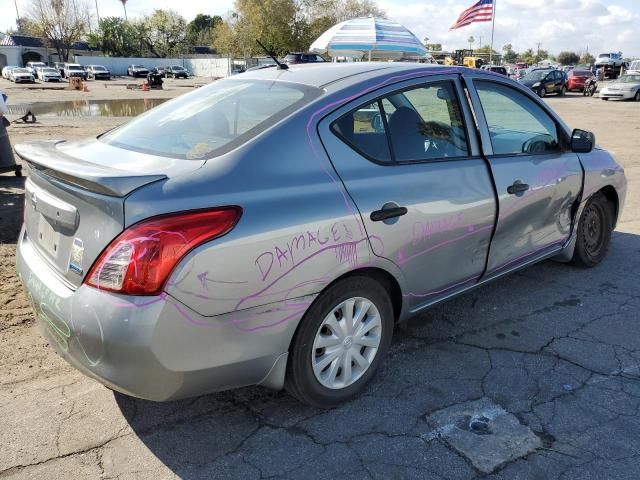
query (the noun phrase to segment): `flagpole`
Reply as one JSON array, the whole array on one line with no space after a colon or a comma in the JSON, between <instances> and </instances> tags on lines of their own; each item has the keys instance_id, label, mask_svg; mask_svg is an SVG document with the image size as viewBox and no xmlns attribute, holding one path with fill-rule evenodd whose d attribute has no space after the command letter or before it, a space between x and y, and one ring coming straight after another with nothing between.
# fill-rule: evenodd
<instances>
[{"instance_id":1,"label":"flagpole","mask_svg":"<svg viewBox=\"0 0 640 480\"><path fill-rule=\"evenodd\" d=\"M492 26L491 39L490 52L490 56L489 63L492 64L492 59L494 40L495 19L496 15L496 6L497 0L493 0L493 7Z\"/></svg>"}]
</instances>

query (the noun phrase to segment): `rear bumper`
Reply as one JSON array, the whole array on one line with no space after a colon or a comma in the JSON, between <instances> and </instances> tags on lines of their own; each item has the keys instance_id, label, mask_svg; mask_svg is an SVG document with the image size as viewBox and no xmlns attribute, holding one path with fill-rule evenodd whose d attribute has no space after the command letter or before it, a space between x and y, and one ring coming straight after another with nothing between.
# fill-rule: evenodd
<instances>
[{"instance_id":1,"label":"rear bumper","mask_svg":"<svg viewBox=\"0 0 640 480\"><path fill-rule=\"evenodd\" d=\"M132 396L159 401L188 397L253 384L262 384L275 388L282 387L289 343L303 313L299 312L301 299L295 300L296 310L283 302L212 317L202 317L166 293L153 297L135 297L118 295L83 285L75 291L69 289L44 262L22 230L18 243L17 269L34 309L38 325L54 349L74 367L111 388ZM312 297L303 299L310 304Z\"/></svg>"}]
</instances>

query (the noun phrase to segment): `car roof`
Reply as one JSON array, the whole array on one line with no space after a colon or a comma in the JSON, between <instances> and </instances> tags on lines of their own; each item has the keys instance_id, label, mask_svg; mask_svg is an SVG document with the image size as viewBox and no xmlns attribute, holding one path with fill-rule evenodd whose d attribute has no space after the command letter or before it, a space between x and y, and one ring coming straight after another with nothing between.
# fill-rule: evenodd
<instances>
[{"instance_id":1,"label":"car roof","mask_svg":"<svg viewBox=\"0 0 640 480\"><path fill-rule=\"evenodd\" d=\"M267 68L248 71L235 78L286 81L319 88L339 82L356 83L362 80L364 76L368 76L387 73L416 71L422 70L431 74L436 74L445 71L451 71L451 67L429 64L423 64L404 62L358 62L338 63L324 62L326 63L312 64L292 65L286 70L275 68Z\"/></svg>"}]
</instances>

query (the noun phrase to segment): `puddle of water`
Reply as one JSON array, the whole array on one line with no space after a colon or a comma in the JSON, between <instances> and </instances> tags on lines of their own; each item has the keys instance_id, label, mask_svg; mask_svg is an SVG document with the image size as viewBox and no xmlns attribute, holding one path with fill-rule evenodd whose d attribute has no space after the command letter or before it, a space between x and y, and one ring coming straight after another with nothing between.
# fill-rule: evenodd
<instances>
[{"instance_id":1,"label":"puddle of water","mask_svg":"<svg viewBox=\"0 0 640 480\"><path fill-rule=\"evenodd\" d=\"M79 117L96 116L125 117L133 117L145 112L148 110L165 102L168 99L145 99L91 100L87 100L37 103L30 106L31 111L37 116Z\"/></svg>"}]
</instances>

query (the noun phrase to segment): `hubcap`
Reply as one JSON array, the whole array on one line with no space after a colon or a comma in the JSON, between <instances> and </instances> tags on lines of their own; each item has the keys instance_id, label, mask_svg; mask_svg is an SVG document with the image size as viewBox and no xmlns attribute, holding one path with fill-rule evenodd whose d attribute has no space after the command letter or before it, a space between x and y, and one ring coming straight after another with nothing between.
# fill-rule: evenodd
<instances>
[{"instance_id":1,"label":"hubcap","mask_svg":"<svg viewBox=\"0 0 640 480\"><path fill-rule=\"evenodd\" d=\"M316 334L311 355L313 371L316 378L323 386L332 389L339 389L347 387L355 382L368 370L376 355L380 344L382 329L382 321L378 310L374 304L366 298L354 297L340 303L325 317Z\"/></svg>"}]
</instances>

